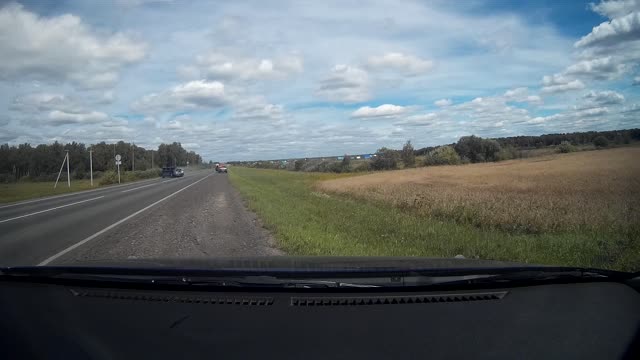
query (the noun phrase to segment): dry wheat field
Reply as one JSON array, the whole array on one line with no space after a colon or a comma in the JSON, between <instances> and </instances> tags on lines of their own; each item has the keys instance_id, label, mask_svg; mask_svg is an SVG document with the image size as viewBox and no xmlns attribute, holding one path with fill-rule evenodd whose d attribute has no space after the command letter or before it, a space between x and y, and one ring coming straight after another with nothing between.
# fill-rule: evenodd
<instances>
[{"instance_id":1,"label":"dry wheat field","mask_svg":"<svg viewBox=\"0 0 640 360\"><path fill-rule=\"evenodd\" d=\"M329 193L340 193L362 199L380 201L430 217L470 224L480 227L490 227L512 232L536 233L547 232L599 231L621 233L637 240L640 224L640 146L605 150L553 155L523 160L516 160L493 163L419 168L324 181L315 184L318 190Z\"/></svg>"}]
</instances>

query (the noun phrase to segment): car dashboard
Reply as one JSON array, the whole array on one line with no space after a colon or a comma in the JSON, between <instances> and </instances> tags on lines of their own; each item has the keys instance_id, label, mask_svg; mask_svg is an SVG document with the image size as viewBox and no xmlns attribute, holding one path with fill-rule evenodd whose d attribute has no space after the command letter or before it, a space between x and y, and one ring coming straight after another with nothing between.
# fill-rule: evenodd
<instances>
[{"instance_id":1,"label":"car dashboard","mask_svg":"<svg viewBox=\"0 0 640 360\"><path fill-rule=\"evenodd\" d=\"M590 359L637 358L640 326L640 294L630 286L614 282L566 283L496 288L454 289L262 289L222 288L200 290L191 288L136 288L129 286L91 286L71 284L0 282L0 343L5 359L54 358L138 359L143 358L236 359L265 358L296 359L364 359L447 358L540 359L567 358Z\"/></svg>"}]
</instances>

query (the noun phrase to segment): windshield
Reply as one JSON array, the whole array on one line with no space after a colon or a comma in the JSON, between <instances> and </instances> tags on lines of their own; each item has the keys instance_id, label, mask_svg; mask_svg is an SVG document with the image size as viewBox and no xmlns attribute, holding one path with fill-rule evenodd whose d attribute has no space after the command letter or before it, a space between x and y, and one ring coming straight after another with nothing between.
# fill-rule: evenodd
<instances>
[{"instance_id":1,"label":"windshield","mask_svg":"<svg viewBox=\"0 0 640 360\"><path fill-rule=\"evenodd\" d=\"M640 4L634 0L553 2L545 1L322 1L239 1L229 2L160 0L43 2L29 1L1 2L0 13L0 267L57 266L217 269L241 268L281 270L511 268L552 266L640 272Z\"/></svg>"}]
</instances>

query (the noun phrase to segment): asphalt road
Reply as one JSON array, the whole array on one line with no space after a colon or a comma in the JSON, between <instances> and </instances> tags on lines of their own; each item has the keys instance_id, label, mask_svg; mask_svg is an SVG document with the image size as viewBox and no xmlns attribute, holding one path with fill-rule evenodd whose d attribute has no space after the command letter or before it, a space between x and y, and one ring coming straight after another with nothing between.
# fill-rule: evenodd
<instances>
[{"instance_id":1,"label":"asphalt road","mask_svg":"<svg viewBox=\"0 0 640 360\"><path fill-rule=\"evenodd\" d=\"M104 261L130 259L195 258L229 256L255 256L280 254L267 231L261 227L255 215L246 210L238 194L230 184L226 174L218 174L211 171L187 172L183 178L157 179L5 205L0 205L0 266L41 265L58 265L95 260Z\"/></svg>"}]
</instances>

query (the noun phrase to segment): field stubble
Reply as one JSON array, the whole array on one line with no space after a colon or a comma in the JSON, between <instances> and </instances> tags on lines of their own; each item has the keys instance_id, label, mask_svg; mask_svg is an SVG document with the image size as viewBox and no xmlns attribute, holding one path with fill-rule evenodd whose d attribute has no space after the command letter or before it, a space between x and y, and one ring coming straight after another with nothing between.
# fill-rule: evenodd
<instances>
[{"instance_id":1,"label":"field stubble","mask_svg":"<svg viewBox=\"0 0 640 360\"><path fill-rule=\"evenodd\" d=\"M351 178L324 181L317 184L319 191L346 194L359 198L384 202L399 208L409 209L425 216L452 220L481 227L491 227L512 232L534 233L578 231L600 231L639 234L640 220L640 147L634 147L559 155L494 163L433 167L396 171Z\"/></svg>"}]
</instances>

